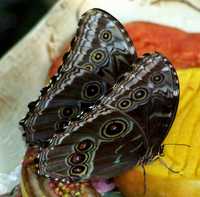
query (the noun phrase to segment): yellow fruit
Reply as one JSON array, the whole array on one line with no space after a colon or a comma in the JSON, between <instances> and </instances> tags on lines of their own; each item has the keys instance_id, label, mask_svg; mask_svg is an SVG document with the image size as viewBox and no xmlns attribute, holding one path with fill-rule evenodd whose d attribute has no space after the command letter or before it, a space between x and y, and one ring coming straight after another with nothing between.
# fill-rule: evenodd
<instances>
[{"instance_id":1,"label":"yellow fruit","mask_svg":"<svg viewBox=\"0 0 200 197\"><path fill-rule=\"evenodd\" d=\"M180 83L180 100L177 115L168 135L163 144L174 144L172 145L166 145L164 149L164 156L159 158L164 162L157 161L153 162L146 166L145 165L147 190L145 196L146 197L196 197L200 196L200 69L196 68L192 69L178 70L178 74ZM135 197L144 196L144 178L142 168L139 166L125 173L116 179L117 184L126 197ZM185 145L190 145L191 147L183 146ZM171 172L176 171L177 173Z\"/></svg>"}]
</instances>

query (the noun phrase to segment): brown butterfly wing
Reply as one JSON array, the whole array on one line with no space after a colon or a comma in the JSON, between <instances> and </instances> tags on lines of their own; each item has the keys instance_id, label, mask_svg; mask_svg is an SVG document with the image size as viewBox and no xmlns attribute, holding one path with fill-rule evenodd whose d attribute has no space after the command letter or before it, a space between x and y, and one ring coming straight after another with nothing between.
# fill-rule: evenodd
<instances>
[{"instance_id":1,"label":"brown butterfly wing","mask_svg":"<svg viewBox=\"0 0 200 197\"><path fill-rule=\"evenodd\" d=\"M179 97L179 90L178 79L175 71L172 66L165 57L158 53L144 56L136 66L136 70L130 73L125 75L123 80L115 85L112 92L103 98L100 104L90 112L84 115L81 120L70 124L67 128L65 133L61 135L55 135L51 141L50 146L43 150L39 155L39 166L38 173L57 180L70 181L78 181L87 179L100 177L109 178L114 176L136 164L142 162L148 162L159 153L160 147L170 128L174 120L177 109Z\"/></svg>"},{"instance_id":2,"label":"brown butterfly wing","mask_svg":"<svg viewBox=\"0 0 200 197\"><path fill-rule=\"evenodd\" d=\"M136 164L141 156L143 155L147 145L141 129L137 123L132 121L127 115L117 111L114 111L106 107L99 106L88 114L90 116L84 116L83 121L75 122L69 128L68 132L73 131L71 134L65 134L53 137L50 147L44 149L39 156L39 174L48 177L50 177L56 180L61 180L65 182L85 180L85 179L101 177L105 178L109 178L120 173L123 170L127 169ZM115 131L115 125L119 126L118 130Z\"/></svg>"},{"instance_id":3,"label":"brown butterfly wing","mask_svg":"<svg viewBox=\"0 0 200 197\"><path fill-rule=\"evenodd\" d=\"M140 62L137 68L137 74L131 74L125 79L131 83L125 84L126 88L123 88L124 84L123 82L120 84L116 85L115 90L110 96L114 102L107 102L111 106L120 109L126 113L136 121L138 122L143 129L146 136L148 140L149 157L153 157L158 154L159 149L160 151L160 146L163 141L168 133L171 126L173 122L177 111L179 100L179 83L177 73L168 59L159 53L152 54L146 54L144 58Z\"/></svg>"},{"instance_id":4,"label":"brown butterfly wing","mask_svg":"<svg viewBox=\"0 0 200 197\"><path fill-rule=\"evenodd\" d=\"M67 125L69 120L76 120L81 113L88 111L89 107L107 93L112 86L119 78L122 74L132 69L131 65L136 59L136 54L132 43L127 33L121 24L114 17L102 10L98 9L92 9L85 13L80 20L78 29L72 43L71 49L66 57L64 57L64 62L57 75L53 77L49 85L41 91L41 95L38 100L30 104L29 105L29 111L24 119L20 123L25 133L26 141L31 144L37 144L41 145L53 136L53 134L63 132Z\"/></svg>"}]
</instances>

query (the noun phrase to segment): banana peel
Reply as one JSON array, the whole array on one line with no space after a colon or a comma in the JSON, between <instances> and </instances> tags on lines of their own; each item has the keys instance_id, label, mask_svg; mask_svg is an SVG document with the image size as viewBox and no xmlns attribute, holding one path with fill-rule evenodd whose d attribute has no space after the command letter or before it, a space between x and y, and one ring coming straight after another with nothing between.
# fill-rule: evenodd
<instances>
[{"instance_id":1,"label":"banana peel","mask_svg":"<svg viewBox=\"0 0 200 197\"><path fill-rule=\"evenodd\" d=\"M144 191L144 174L141 166L136 167L116 178L116 182L119 188L125 197L138 197L142 196L149 197L189 197L187 196L195 197L200 196L200 69L196 68L188 69L178 70L178 74L180 83L180 100L177 115L168 135L163 144L167 144L164 147L164 154L157 160L145 166L146 191Z\"/></svg>"}]
</instances>

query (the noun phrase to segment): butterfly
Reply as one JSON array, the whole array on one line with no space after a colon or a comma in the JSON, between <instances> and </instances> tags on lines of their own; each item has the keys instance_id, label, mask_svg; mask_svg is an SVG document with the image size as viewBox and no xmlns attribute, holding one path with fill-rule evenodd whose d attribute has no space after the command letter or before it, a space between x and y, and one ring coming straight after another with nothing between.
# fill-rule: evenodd
<instances>
[{"instance_id":1,"label":"butterfly","mask_svg":"<svg viewBox=\"0 0 200 197\"><path fill-rule=\"evenodd\" d=\"M162 150L162 143L166 136L175 118L179 100L179 84L177 74L169 60L158 52L151 54L146 54L138 60L134 67L135 69L129 73L125 73L123 79L115 84L112 89L101 101L98 105L94 106L90 112L84 114L80 120L71 122L64 133L55 135L51 140L50 145L39 152L36 162L38 166L38 174L59 181L68 182L82 181L90 179L103 178L109 178L113 177L135 165L152 161Z\"/></svg>"},{"instance_id":2,"label":"butterfly","mask_svg":"<svg viewBox=\"0 0 200 197\"><path fill-rule=\"evenodd\" d=\"M41 90L41 96L34 102L32 102L28 105L29 111L24 119L19 122L25 132L24 136L28 144L43 146L54 134L63 132L67 126L69 121L77 120L82 113L90 111L90 107L107 94L112 87L120 78L122 74L133 69L131 65L135 62L137 57L135 49L132 42L124 28L117 19L116 19L108 13L99 9L91 9L84 14L80 20L76 34L71 44L71 50L63 57L63 64L60 68L57 75L52 78L49 85Z\"/></svg>"}]
</instances>

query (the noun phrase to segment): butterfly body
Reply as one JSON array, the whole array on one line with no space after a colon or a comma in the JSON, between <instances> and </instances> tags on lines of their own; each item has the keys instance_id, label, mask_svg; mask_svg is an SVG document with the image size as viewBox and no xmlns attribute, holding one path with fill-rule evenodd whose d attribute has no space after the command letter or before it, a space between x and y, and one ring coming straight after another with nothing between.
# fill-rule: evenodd
<instances>
[{"instance_id":1,"label":"butterfly body","mask_svg":"<svg viewBox=\"0 0 200 197\"><path fill-rule=\"evenodd\" d=\"M24 119L20 123L25 133L26 142L33 145L42 145L51 138L54 134L63 132L69 121L78 119L81 114L88 111L90 107L96 103L102 96L106 95L113 85L120 77L124 73L132 69L131 65L136 59L136 55L135 50L131 41L123 27L114 17L102 10L98 9L92 9L85 13L82 17L79 23L79 27L75 36L71 44L71 49L64 58L64 63L60 68L58 74L52 78L50 84L41 91L41 95L37 101L29 104L29 111Z\"/></svg>"},{"instance_id":2,"label":"butterfly body","mask_svg":"<svg viewBox=\"0 0 200 197\"><path fill-rule=\"evenodd\" d=\"M57 180L60 180L65 182L78 181L102 177L103 178L109 178L117 175L121 172L141 162L149 162L158 154L161 149L161 145L169 130L174 119L178 105L179 95L179 88L178 79L175 71L167 59L159 53L155 53L144 56L134 67L135 69L129 73L124 74L123 80L119 81L113 88L111 92L105 96L97 106L93 107L91 111L83 115L79 121L72 122L67 126L66 131L62 134L58 134L53 137L49 146L41 151L38 156L39 160L38 174Z\"/></svg>"}]
</instances>

